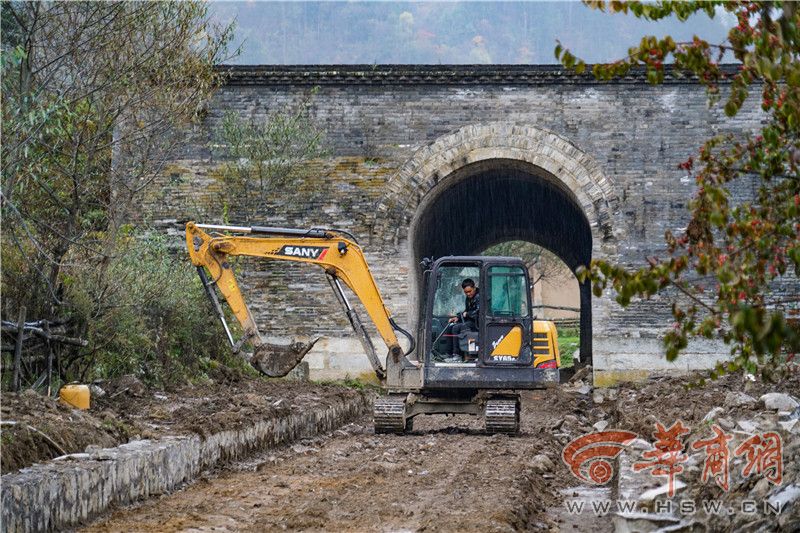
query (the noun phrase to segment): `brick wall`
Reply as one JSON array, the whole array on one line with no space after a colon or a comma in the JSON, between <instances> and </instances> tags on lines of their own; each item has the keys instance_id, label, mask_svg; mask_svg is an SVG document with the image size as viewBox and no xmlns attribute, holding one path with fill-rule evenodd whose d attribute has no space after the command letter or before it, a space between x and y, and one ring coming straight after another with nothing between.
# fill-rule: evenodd
<instances>
[{"instance_id":1,"label":"brick wall","mask_svg":"<svg viewBox=\"0 0 800 533\"><path fill-rule=\"evenodd\" d=\"M355 234L365 249L379 287L402 326L413 320L415 260L410 225L418 219L433 189L447 186L449 173L481 151L481 164L492 166L492 153L500 157L537 151L528 160L529 166L543 156L558 152L547 172L559 180L561 171L576 174L572 190L587 200L583 208L591 225L593 257L608 257L638 267L647 256L663 253L663 231L682 229L688 218L686 206L695 184L676 166L694 153L707 136L728 133L741 136L759 127L764 117L759 111L743 111L732 121L717 107L709 108L703 88L686 80L670 79L663 86L651 86L635 75L613 83L598 83L587 76L568 75L556 67L524 66L460 67L334 66L326 67L235 67L228 84L215 95L203 125L188 134L182 153L169 165L158 185L144 203L140 221L147 224L165 220L221 222L219 164L210 155L211 133L225 111L235 110L244 117L263 118L271 111L305 96L316 85L312 116L325 130L330 156L315 163L308 178L275 193L261 219L262 224L296 227L326 226L343 228ZM263 330L279 337L301 334L348 337L348 327L321 273L299 265L273 264L248 267L244 281ZM669 300L664 297L622 310L607 295L592 300L593 335L613 347L615 338L655 338L669 321ZM519 140L539 132L551 140L534 145ZM752 184L742 184L736 195L746 199L752 192ZM231 222L236 222L236 206L227 206ZM757 104L742 107L757 110Z\"/></svg>"}]
</instances>

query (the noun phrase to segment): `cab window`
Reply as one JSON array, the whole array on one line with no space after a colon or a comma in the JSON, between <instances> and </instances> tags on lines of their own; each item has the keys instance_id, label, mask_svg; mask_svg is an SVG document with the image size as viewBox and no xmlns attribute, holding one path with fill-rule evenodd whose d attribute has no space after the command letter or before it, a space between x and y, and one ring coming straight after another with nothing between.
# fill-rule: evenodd
<instances>
[{"instance_id":1,"label":"cab window","mask_svg":"<svg viewBox=\"0 0 800 533\"><path fill-rule=\"evenodd\" d=\"M491 299L489 309L489 313L493 316L504 316L527 317L529 313L529 299L530 293L524 270L520 267L512 266L494 266L489 268L488 273L489 295Z\"/></svg>"},{"instance_id":2,"label":"cab window","mask_svg":"<svg viewBox=\"0 0 800 533\"><path fill-rule=\"evenodd\" d=\"M477 283L480 275L480 269L476 266L445 266L438 269L436 288L433 304L433 316L452 316L464 310L465 297L461 285L462 281L467 278L472 279Z\"/></svg>"}]
</instances>

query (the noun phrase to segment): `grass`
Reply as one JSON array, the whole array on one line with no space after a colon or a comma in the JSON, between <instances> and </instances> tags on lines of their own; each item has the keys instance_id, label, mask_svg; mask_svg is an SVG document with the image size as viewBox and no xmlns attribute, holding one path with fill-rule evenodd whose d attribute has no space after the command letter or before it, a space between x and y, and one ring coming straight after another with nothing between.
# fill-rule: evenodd
<instances>
[{"instance_id":1,"label":"grass","mask_svg":"<svg viewBox=\"0 0 800 533\"><path fill-rule=\"evenodd\" d=\"M372 379L359 377L354 378L349 376L349 375L342 379L336 379L314 380L313 383L320 385L327 386L331 385L345 387L361 391L367 390L380 391L381 389L380 385L374 377L373 374Z\"/></svg>"},{"instance_id":2,"label":"grass","mask_svg":"<svg viewBox=\"0 0 800 533\"><path fill-rule=\"evenodd\" d=\"M561 360L561 368L569 368L574 366L574 362L573 353L579 348L580 342L579 328L563 328L558 331L558 337L559 349Z\"/></svg>"}]
</instances>

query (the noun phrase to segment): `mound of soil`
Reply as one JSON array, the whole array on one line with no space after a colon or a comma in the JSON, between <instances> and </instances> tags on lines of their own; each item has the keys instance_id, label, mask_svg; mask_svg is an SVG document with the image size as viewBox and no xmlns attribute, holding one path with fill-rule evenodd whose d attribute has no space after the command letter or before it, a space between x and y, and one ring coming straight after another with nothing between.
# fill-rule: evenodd
<instances>
[{"instance_id":1,"label":"mound of soil","mask_svg":"<svg viewBox=\"0 0 800 533\"><path fill-rule=\"evenodd\" d=\"M128 376L101 384L102 395L93 394L91 408L85 411L72 408L60 402L29 390L19 394L3 393L3 403L0 413L2 420L2 474L7 473L66 454L86 451L87 446L112 447L135 439L196 434L204 436L225 430L237 428L254 420L278 417L312 406L328 405L344 397L351 397L360 393L344 387L252 377L228 367L221 367L212 372L210 382L166 391L148 389L134 377Z\"/></svg>"},{"instance_id":2,"label":"mound of soil","mask_svg":"<svg viewBox=\"0 0 800 533\"><path fill-rule=\"evenodd\" d=\"M725 376L704 386L687 388L688 380L680 377L662 377L652 378L644 384L620 387L614 412L619 427L647 436L653 433L656 421L669 425L679 419L691 427L698 427L705 416L715 407L721 407L724 411L719 415L735 422L745 417L752 416L764 410L764 406L758 400L762 395L772 392L782 392L794 395L800 394L800 374L792 374L785 380L775 383L752 381L739 373Z\"/></svg>"},{"instance_id":3,"label":"mound of soil","mask_svg":"<svg viewBox=\"0 0 800 533\"><path fill-rule=\"evenodd\" d=\"M113 419L109 421L96 416L91 412L74 409L58 401L30 390L20 394L3 393L3 403L0 409L2 421L2 458L0 462L3 474L17 470L26 466L62 455L82 451L89 445L97 445L103 447L112 447L128 441L131 429Z\"/></svg>"}]
</instances>

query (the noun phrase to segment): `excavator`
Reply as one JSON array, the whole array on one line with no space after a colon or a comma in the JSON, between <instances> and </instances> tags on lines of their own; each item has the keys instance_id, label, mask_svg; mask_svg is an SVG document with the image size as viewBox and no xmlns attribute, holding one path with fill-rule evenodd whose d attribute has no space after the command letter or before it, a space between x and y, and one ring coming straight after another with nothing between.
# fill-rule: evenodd
<instances>
[{"instance_id":1,"label":"excavator","mask_svg":"<svg viewBox=\"0 0 800 533\"><path fill-rule=\"evenodd\" d=\"M187 222L186 243L191 260L232 347L237 354L247 343L254 349L249 363L268 377L285 377L311 349L318 338L306 343L274 344L264 340L236 280L232 258L239 256L304 263L320 266L360 341L371 365L387 393L374 401L374 432L402 434L413 429L413 418L422 414L458 414L483 415L487 433L517 434L520 424L520 391L558 385L560 360L556 327L551 321L536 320L532 312L530 282L525 264L520 258L481 256L449 256L422 261L423 306L416 337L398 325L387 308L357 240L347 231L321 228L301 229L273 227L217 225ZM452 335L451 318L465 305L460 283L465 279L475 280L480 300L477 330ZM345 285L359 299L387 348L386 358L379 357L368 330L346 296ZM235 340L216 291L222 295L242 329L241 338ZM453 362L448 351L455 341L465 358ZM408 341L405 349L399 344L398 333Z\"/></svg>"}]
</instances>

